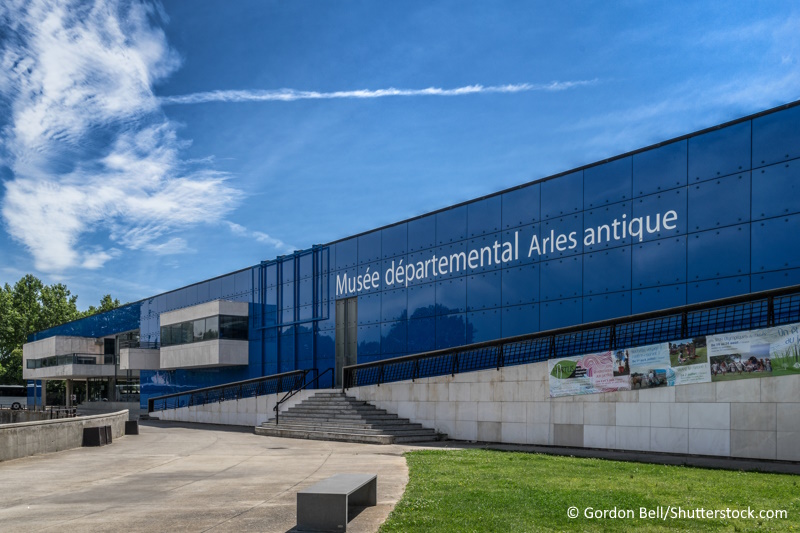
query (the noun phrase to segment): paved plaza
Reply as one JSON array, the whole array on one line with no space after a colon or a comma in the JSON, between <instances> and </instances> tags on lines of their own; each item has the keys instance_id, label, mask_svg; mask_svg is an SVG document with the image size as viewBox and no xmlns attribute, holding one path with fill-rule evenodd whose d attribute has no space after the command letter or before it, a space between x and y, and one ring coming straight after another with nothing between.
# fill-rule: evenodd
<instances>
[{"instance_id":1,"label":"paved plaza","mask_svg":"<svg viewBox=\"0 0 800 533\"><path fill-rule=\"evenodd\" d=\"M99 448L83 448L0 463L0 528L4 531L191 531L195 532L254 531L284 532L293 530L296 524L296 492L336 473L361 472L378 474L378 506L363 509L348 525L348 531L361 532L376 531L402 495L408 479L408 470L402 453L411 447L371 445L275 438L254 435L251 429L158 422L140 423L140 434L116 439L112 445Z\"/></svg>"}]
</instances>

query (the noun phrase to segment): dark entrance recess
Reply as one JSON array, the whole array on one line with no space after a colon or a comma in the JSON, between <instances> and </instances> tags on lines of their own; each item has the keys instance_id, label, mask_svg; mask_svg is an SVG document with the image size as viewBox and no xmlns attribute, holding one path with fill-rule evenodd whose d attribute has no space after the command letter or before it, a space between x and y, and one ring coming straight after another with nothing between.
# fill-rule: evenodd
<instances>
[{"instance_id":1,"label":"dark entrance recess","mask_svg":"<svg viewBox=\"0 0 800 533\"><path fill-rule=\"evenodd\" d=\"M336 314L335 318L336 330L335 358L336 368L335 372L336 378L336 387L342 386L342 367L357 364L357 325L358 321L357 312L358 297L352 298L336 300Z\"/></svg>"}]
</instances>

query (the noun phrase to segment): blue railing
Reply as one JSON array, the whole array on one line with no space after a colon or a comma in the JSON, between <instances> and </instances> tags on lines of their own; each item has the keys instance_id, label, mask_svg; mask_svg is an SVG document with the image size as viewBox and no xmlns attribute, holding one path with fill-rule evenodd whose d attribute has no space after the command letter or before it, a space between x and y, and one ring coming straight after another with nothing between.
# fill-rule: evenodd
<instances>
[{"instance_id":1,"label":"blue railing","mask_svg":"<svg viewBox=\"0 0 800 533\"><path fill-rule=\"evenodd\" d=\"M148 398L148 412L164 410L219 402L279 393L301 389L305 385L307 375L311 372L317 373L317 369L299 370L220 385L211 387L201 388L181 393L176 393Z\"/></svg>"},{"instance_id":2,"label":"blue railing","mask_svg":"<svg viewBox=\"0 0 800 533\"><path fill-rule=\"evenodd\" d=\"M698 336L762 328L800 321L800 284L790 287L760 292L680 307L531 334L343 367L343 391L348 388L473 371L544 361L554 358L632 347L690 338Z\"/></svg>"}]
</instances>

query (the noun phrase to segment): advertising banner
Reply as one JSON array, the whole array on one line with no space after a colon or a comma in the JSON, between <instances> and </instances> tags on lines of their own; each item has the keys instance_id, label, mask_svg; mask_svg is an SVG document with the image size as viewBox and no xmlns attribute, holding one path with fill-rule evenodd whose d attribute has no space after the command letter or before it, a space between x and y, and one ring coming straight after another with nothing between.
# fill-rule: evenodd
<instances>
[{"instance_id":1,"label":"advertising banner","mask_svg":"<svg viewBox=\"0 0 800 533\"><path fill-rule=\"evenodd\" d=\"M800 374L800 323L755 330L711 335L613 351L549 360L550 397L554 397L624 390L638 390L657 387Z\"/></svg>"},{"instance_id":2,"label":"advertising banner","mask_svg":"<svg viewBox=\"0 0 800 533\"><path fill-rule=\"evenodd\" d=\"M635 390L663 386L670 386L675 384L675 374L670 363L670 346L667 342L653 345L631 348L624 351L630 359L630 371L631 389Z\"/></svg>"},{"instance_id":3,"label":"advertising banner","mask_svg":"<svg viewBox=\"0 0 800 533\"><path fill-rule=\"evenodd\" d=\"M800 323L765 329L709 336L709 352L711 380L715 382L783 375L800 374Z\"/></svg>"},{"instance_id":4,"label":"advertising banner","mask_svg":"<svg viewBox=\"0 0 800 533\"><path fill-rule=\"evenodd\" d=\"M549 370L550 396L554 397L617 391L618 390L630 390L630 381L625 364L619 365L615 352L608 351L599 353L548 360Z\"/></svg>"}]
</instances>

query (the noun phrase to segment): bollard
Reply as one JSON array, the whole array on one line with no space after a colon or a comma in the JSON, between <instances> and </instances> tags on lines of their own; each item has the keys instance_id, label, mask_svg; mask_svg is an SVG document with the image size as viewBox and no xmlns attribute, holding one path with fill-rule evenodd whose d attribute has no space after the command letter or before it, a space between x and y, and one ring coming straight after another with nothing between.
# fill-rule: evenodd
<instances>
[{"instance_id":1,"label":"bollard","mask_svg":"<svg viewBox=\"0 0 800 533\"><path fill-rule=\"evenodd\" d=\"M83 430L83 439L82 446L87 447L101 446L105 444L105 432L103 428L99 427L85 427Z\"/></svg>"}]
</instances>

